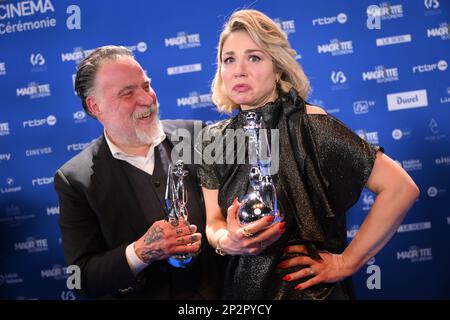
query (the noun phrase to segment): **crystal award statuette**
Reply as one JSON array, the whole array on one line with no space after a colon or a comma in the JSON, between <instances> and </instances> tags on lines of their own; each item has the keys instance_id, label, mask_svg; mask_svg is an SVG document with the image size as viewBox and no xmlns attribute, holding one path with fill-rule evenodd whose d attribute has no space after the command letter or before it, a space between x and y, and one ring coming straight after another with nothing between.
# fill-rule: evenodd
<instances>
[{"instance_id":1,"label":"crystal award statuette","mask_svg":"<svg viewBox=\"0 0 450 320\"><path fill-rule=\"evenodd\" d=\"M254 150L256 153L256 158L250 169L249 176L250 185L253 190L245 195L240 201L241 205L238 213L238 217L241 224L245 225L266 216L274 215L273 223L281 221L282 217L278 209L278 204L276 194L276 190L270 174L269 169L271 158L270 150L266 135L264 142L261 138L262 134L266 134L266 130L260 130L265 128L261 116L253 112L249 112L246 117L247 122L244 129L249 138L249 150ZM266 147L268 158L266 162L262 161L260 152L262 147Z\"/></svg>"},{"instance_id":2,"label":"crystal award statuette","mask_svg":"<svg viewBox=\"0 0 450 320\"><path fill-rule=\"evenodd\" d=\"M169 164L165 195L165 203L167 210L167 215L166 220L174 226L178 226L180 223L189 226L188 217L187 200L187 192L184 183L184 178L188 175L188 171L184 169L184 161L178 160L175 165ZM185 254L177 254L172 256L167 259L168 263L173 266L179 268L186 268L196 254L187 253Z\"/></svg>"}]
</instances>

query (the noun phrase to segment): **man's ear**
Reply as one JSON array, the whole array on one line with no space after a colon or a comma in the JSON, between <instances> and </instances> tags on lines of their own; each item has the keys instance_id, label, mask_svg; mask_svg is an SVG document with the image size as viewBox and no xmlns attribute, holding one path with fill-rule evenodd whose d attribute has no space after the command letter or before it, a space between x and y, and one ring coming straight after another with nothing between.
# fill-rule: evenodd
<instances>
[{"instance_id":1,"label":"man's ear","mask_svg":"<svg viewBox=\"0 0 450 320\"><path fill-rule=\"evenodd\" d=\"M85 101L89 111L93 115L97 118L99 118L99 116L101 113L99 106L94 96L88 96Z\"/></svg>"}]
</instances>

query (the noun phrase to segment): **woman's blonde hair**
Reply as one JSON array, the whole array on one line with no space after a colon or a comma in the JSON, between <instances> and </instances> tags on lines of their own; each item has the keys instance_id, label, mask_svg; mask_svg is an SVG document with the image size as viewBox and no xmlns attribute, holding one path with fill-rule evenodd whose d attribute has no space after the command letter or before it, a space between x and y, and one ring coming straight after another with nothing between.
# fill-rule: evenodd
<instances>
[{"instance_id":1,"label":"woman's blonde hair","mask_svg":"<svg viewBox=\"0 0 450 320\"><path fill-rule=\"evenodd\" d=\"M270 56L274 65L274 71L280 75L280 79L278 83L282 91L287 92L293 87L303 99L306 99L310 90L309 82L302 68L296 59L296 52L290 45L286 35L274 21L264 14L256 10L240 10L233 13L229 19L225 24L220 36L217 55L217 70L212 85L212 99L220 111L229 113L239 107L224 93L223 86L223 81L221 76L222 58L222 50L224 43L230 34L237 31L243 31L247 32L254 42L264 51Z\"/></svg>"}]
</instances>

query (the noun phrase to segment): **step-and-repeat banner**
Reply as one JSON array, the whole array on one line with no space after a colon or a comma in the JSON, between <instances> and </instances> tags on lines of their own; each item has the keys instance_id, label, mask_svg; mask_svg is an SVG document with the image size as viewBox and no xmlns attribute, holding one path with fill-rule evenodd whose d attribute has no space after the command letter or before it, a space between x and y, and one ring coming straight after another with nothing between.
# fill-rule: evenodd
<instances>
[{"instance_id":1,"label":"step-and-repeat banner","mask_svg":"<svg viewBox=\"0 0 450 320\"><path fill-rule=\"evenodd\" d=\"M379 145L411 175L421 189L421 195L389 244L354 276L357 297L367 299L407 299L450 298L450 82L450 4L448 0L341 1L260 0L256 1L144 1L1 0L0 6L0 299L79 299L66 285L68 274L64 261L58 224L59 208L53 185L54 171L102 133L101 126L84 113L72 87L77 63L96 47L108 44L128 46L151 78L160 103L161 118L182 118L214 121L224 118L215 109L211 101L210 85L215 69L216 48L221 27L230 13L239 8L254 8L264 12L276 21L287 34L312 84L311 103L322 106L331 114L344 122L368 142ZM365 189L360 200L348 214L348 240L353 238L374 201L375 195Z\"/></svg>"}]
</instances>

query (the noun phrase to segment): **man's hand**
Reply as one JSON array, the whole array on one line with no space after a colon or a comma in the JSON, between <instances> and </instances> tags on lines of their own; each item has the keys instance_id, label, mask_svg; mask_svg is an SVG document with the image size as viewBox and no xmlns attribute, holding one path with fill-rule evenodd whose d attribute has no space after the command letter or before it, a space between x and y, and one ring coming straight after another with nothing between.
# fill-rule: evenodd
<instances>
[{"instance_id":1,"label":"man's hand","mask_svg":"<svg viewBox=\"0 0 450 320\"><path fill-rule=\"evenodd\" d=\"M201 243L201 233L196 233L197 227L194 225L190 225L185 221L181 220L179 225L175 226L164 220L160 220L155 222L139 240L135 242L134 247L137 256L144 262L148 264L154 261L167 259L169 257L176 254L195 253L199 251Z\"/></svg>"}]
</instances>

